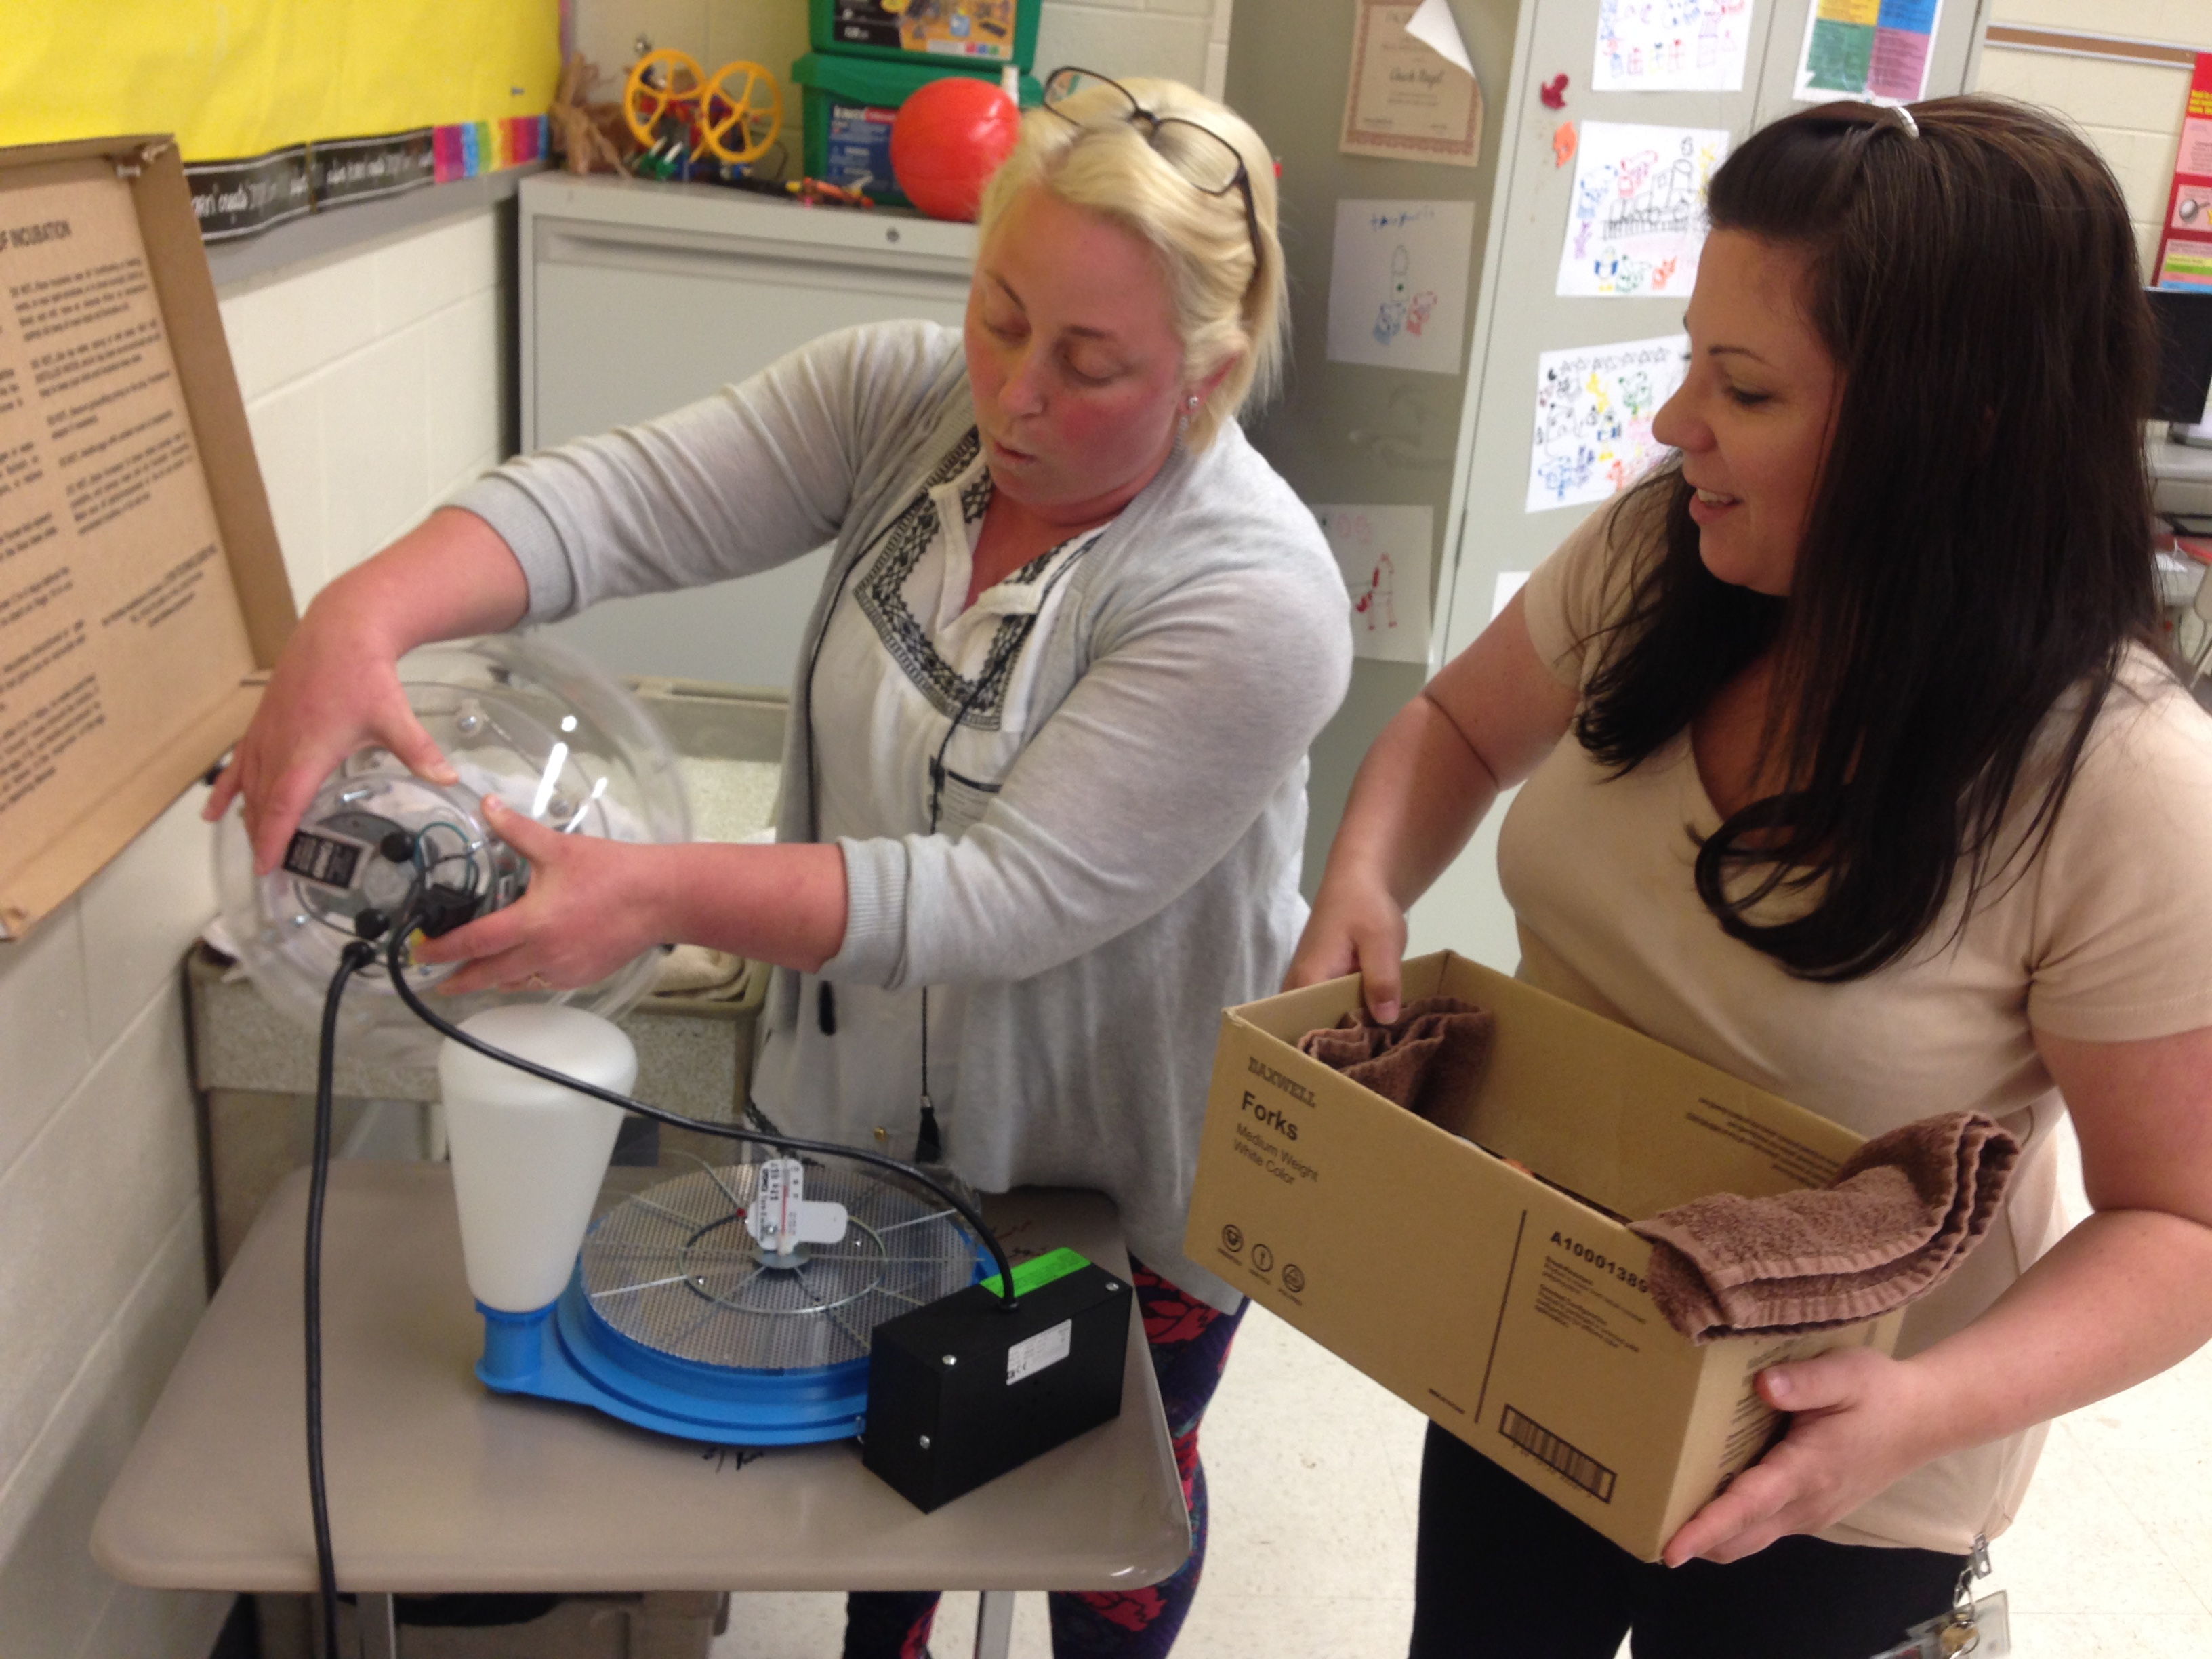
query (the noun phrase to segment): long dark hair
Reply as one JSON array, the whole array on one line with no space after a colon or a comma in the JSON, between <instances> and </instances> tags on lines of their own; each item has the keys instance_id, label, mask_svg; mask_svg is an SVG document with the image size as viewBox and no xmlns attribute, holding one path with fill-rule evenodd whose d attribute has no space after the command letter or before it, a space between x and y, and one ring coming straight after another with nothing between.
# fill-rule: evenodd
<instances>
[{"instance_id":1,"label":"long dark hair","mask_svg":"<svg viewBox=\"0 0 2212 1659\"><path fill-rule=\"evenodd\" d=\"M1763 753L1787 785L1730 816L1698 849L1696 887L1723 929L1809 980L1849 981L1890 963L1935 927L1964 868L1966 914L1996 873L2045 839L2131 639L2155 622L2151 511L2139 427L2150 406L2155 342L2122 193L2089 145L2057 121L2006 100L1960 95L1913 106L1915 123L1865 106L1826 106L1778 121L1747 139L1712 178L1711 223L1807 252L1806 314L1838 366L1843 390L1785 602L1722 582L1704 567L1679 465L1650 477L1620 504L1608 532L1639 548L1624 617L1607 633L1577 732L1589 753L1624 772L1673 739L1723 685L1772 646L1776 690ZM2017 790L2037 802L2024 837L1998 836ZM2063 740L2046 753L2036 734L2069 691Z\"/></svg>"}]
</instances>

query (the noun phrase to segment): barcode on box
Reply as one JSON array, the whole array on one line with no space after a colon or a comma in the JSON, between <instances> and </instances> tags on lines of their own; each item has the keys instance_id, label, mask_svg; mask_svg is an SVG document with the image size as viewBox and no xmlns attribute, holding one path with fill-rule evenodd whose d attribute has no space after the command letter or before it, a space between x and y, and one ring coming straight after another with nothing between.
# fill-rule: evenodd
<instances>
[{"instance_id":1,"label":"barcode on box","mask_svg":"<svg viewBox=\"0 0 2212 1659\"><path fill-rule=\"evenodd\" d=\"M1610 1503L1616 1482L1616 1473L1547 1430L1510 1405L1503 1407L1499 1431L1516 1445L1605 1503Z\"/></svg>"}]
</instances>

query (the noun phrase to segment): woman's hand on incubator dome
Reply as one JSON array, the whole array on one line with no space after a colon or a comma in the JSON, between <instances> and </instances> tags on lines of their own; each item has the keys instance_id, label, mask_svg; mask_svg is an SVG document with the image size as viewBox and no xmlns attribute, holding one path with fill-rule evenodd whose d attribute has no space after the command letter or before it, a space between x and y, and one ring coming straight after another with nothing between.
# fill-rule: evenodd
<instances>
[{"instance_id":1,"label":"woman's hand on incubator dome","mask_svg":"<svg viewBox=\"0 0 2212 1659\"><path fill-rule=\"evenodd\" d=\"M437 939L422 940L412 951L417 962L465 962L467 965L437 988L448 994L496 988L568 989L596 983L661 939L658 848L558 832L488 796L483 803L487 821L497 836L530 861L530 878L525 896L515 903Z\"/></svg>"},{"instance_id":2,"label":"woman's hand on incubator dome","mask_svg":"<svg viewBox=\"0 0 2212 1659\"><path fill-rule=\"evenodd\" d=\"M397 671L398 653L349 621L340 607L311 607L281 656L257 710L204 810L204 817L216 821L240 795L258 873L275 869L299 820L326 777L348 755L369 744L384 745L419 775L440 784L457 781L456 773L410 708Z\"/></svg>"},{"instance_id":3,"label":"woman's hand on incubator dome","mask_svg":"<svg viewBox=\"0 0 2212 1659\"><path fill-rule=\"evenodd\" d=\"M1786 1436L1682 1527L1666 1545L1662 1559L1672 1567L1698 1558L1723 1563L1744 1559L1786 1534L1817 1533L1861 1506L1901 1477L1953 1448L1926 1443L1925 1425L1941 1418L1917 1367L1867 1347L1851 1347L1765 1370L1757 1382L1763 1399L1793 1419Z\"/></svg>"},{"instance_id":4,"label":"woman's hand on incubator dome","mask_svg":"<svg viewBox=\"0 0 2212 1659\"><path fill-rule=\"evenodd\" d=\"M1389 1024L1399 1018L1402 960L1408 935L1405 914L1381 881L1332 869L1325 877L1284 981L1284 989L1294 989L1355 972L1363 973L1368 1011L1377 1023Z\"/></svg>"},{"instance_id":5,"label":"woman's hand on incubator dome","mask_svg":"<svg viewBox=\"0 0 2212 1659\"><path fill-rule=\"evenodd\" d=\"M277 865L301 814L332 769L362 745L380 744L431 783L455 783L454 770L416 719L398 678L398 659L416 644L505 629L521 619L528 609L528 582L514 554L486 521L465 509L441 507L384 550L340 575L318 594L286 645L250 726L217 783L203 815L213 821L240 794L258 870L265 874Z\"/></svg>"}]
</instances>

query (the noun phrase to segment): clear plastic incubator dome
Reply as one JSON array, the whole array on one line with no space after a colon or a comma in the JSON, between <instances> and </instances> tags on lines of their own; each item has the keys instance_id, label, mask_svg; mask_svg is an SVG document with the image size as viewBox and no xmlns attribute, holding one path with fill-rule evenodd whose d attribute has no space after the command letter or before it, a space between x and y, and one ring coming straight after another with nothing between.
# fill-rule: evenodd
<instances>
[{"instance_id":1,"label":"clear plastic incubator dome","mask_svg":"<svg viewBox=\"0 0 2212 1659\"><path fill-rule=\"evenodd\" d=\"M439 934L515 902L528 884L527 863L489 831L482 805L488 795L556 830L635 843L669 844L690 839L690 815L674 750L641 702L590 662L541 636L507 635L425 647L402 659L398 672L412 709L460 776L457 785L428 783L381 747L356 750L322 784L275 872L257 876L240 813L229 813L217 838L217 876L222 916L249 975L270 1002L303 1024L315 1024L345 946L358 938L380 939L415 901L416 927ZM342 1003L341 1029L376 1041L391 1063L431 1064L439 1039L392 993L381 951ZM596 985L559 993L487 992L439 1000L439 1011L453 1022L500 1004L554 1001L614 1018L649 990L660 952L651 949ZM410 968L409 986L422 991L457 970L451 963Z\"/></svg>"}]
</instances>

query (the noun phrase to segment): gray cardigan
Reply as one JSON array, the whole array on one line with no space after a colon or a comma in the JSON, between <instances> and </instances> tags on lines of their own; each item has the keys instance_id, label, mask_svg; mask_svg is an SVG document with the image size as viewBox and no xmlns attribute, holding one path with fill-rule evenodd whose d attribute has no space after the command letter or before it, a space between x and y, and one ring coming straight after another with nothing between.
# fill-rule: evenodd
<instances>
[{"instance_id":1,"label":"gray cardigan","mask_svg":"<svg viewBox=\"0 0 2212 1659\"><path fill-rule=\"evenodd\" d=\"M964 833L842 842L850 893L848 934L821 977L890 988L957 983L968 990L945 1147L954 1167L984 1191L1034 1183L1091 1187L1116 1200L1132 1251L1192 1295L1231 1308L1236 1292L1182 1254L1182 1237L1221 1008L1274 991L1305 918L1297 885L1305 823L1305 750L1344 695L1351 656L1346 590L1313 517L1231 423L1202 455L1180 450L1077 563L1056 625L1036 641L1040 721L998 795ZM799 655L807 664L846 576L974 422L959 335L933 325L906 322L847 331L798 351L750 380L657 421L514 461L456 498L503 536L528 575L532 620L552 620L606 598L691 586L760 571L834 539L836 550ZM797 1133L866 1141L881 1103L838 1100L835 1042L818 1030L810 977L780 970L769 1000L763 1068ZM803 668L787 738L778 839L811 841L812 738Z\"/></svg>"}]
</instances>

